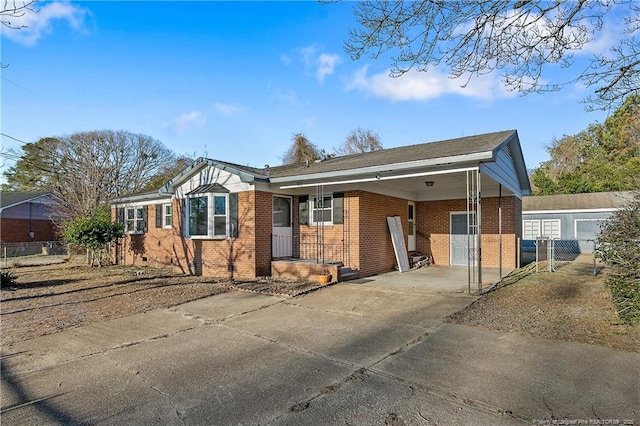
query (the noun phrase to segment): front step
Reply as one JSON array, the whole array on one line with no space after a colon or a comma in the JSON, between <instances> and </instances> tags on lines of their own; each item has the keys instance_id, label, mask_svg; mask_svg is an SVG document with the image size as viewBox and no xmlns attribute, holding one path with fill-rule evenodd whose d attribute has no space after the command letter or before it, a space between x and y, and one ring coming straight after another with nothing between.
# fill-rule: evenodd
<instances>
[{"instance_id":1,"label":"front step","mask_svg":"<svg viewBox=\"0 0 640 426\"><path fill-rule=\"evenodd\" d=\"M346 267L342 266L344 267L339 268L339 275L338 280L339 282L351 280L359 278L359 271L351 269L350 267Z\"/></svg>"}]
</instances>

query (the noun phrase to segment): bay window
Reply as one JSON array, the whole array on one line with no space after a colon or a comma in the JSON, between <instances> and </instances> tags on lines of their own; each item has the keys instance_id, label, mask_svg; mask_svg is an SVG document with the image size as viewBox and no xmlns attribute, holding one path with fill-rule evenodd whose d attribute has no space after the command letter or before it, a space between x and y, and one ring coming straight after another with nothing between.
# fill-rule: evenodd
<instances>
[{"instance_id":1,"label":"bay window","mask_svg":"<svg viewBox=\"0 0 640 426\"><path fill-rule=\"evenodd\" d=\"M204 238L217 239L237 236L237 206L237 194L217 193L200 193L190 195L186 201L187 236L195 238Z\"/></svg>"}]
</instances>

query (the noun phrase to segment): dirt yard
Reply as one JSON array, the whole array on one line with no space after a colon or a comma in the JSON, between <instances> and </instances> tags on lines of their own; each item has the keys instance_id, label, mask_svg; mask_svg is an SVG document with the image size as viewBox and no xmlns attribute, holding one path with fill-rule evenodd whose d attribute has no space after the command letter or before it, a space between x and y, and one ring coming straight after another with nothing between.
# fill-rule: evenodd
<instances>
[{"instance_id":1,"label":"dirt yard","mask_svg":"<svg viewBox=\"0 0 640 426\"><path fill-rule=\"evenodd\" d=\"M228 291L255 291L269 294L294 295L314 288L317 284L297 282L280 282L264 279L246 283L200 277L177 275L167 271L148 268L113 267L92 268L78 264L54 264L56 265L22 267L13 269L18 282L13 289L1 291L0 313L1 341L3 345L25 340L98 321L113 319L159 308L164 308Z\"/></svg>"},{"instance_id":2,"label":"dirt yard","mask_svg":"<svg viewBox=\"0 0 640 426\"><path fill-rule=\"evenodd\" d=\"M605 283L606 269L600 271L599 276L593 277L591 266L569 263L554 272L532 273L517 281L505 285L479 299L467 309L452 316L449 320L458 323L552 339L558 339L605 346L617 349L640 352L640 325L627 326L620 322L611 299L611 294Z\"/></svg>"}]
</instances>

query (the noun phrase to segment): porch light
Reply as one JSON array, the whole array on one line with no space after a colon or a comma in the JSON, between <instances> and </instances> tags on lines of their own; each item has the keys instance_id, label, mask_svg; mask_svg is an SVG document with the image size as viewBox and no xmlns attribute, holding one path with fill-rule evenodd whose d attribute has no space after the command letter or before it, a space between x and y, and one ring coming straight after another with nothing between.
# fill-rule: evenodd
<instances>
[{"instance_id":1,"label":"porch light","mask_svg":"<svg viewBox=\"0 0 640 426\"><path fill-rule=\"evenodd\" d=\"M434 181L425 181L425 185L428 187L433 187L434 185Z\"/></svg>"}]
</instances>

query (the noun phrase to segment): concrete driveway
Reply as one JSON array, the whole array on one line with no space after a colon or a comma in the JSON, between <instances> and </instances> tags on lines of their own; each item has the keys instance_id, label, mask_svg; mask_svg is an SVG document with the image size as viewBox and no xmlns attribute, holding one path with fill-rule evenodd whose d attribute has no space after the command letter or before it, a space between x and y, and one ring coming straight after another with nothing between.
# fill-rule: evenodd
<instances>
[{"instance_id":1,"label":"concrete driveway","mask_svg":"<svg viewBox=\"0 0 640 426\"><path fill-rule=\"evenodd\" d=\"M442 318L467 306L475 298L464 294L445 294L406 290L377 280L371 283L340 284L299 298L287 299L238 292L219 295L166 310L159 310L61 332L2 348L2 421L8 424L174 424L178 425L257 424L475 424L522 424L555 419L640 421L640 355L595 346L524 337L445 323Z\"/></svg>"}]
</instances>

